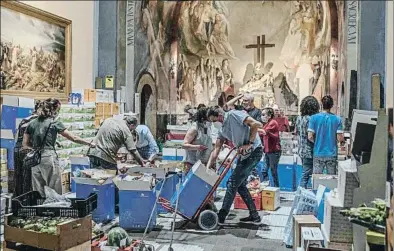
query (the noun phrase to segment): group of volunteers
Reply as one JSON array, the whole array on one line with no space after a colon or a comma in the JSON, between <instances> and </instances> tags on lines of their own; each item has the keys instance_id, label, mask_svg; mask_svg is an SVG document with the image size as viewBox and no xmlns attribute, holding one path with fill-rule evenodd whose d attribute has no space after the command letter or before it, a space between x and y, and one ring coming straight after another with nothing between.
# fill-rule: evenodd
<instances>
[{"instance_id":1,"label":"group of volunteers","mask_svg":"<svg viewBox=\"0 0 394 251\"><path fill-rule=\"evenodd\" d=\"M227 188L221 209L218 212L219 224L223 224L230 210L237 192L242 198L250 212L248 217L240 219L240 221L255 224L260 224L261 220L247 186L247 179L264 155L264 167L261 174L263 181L268 180L268 169L272 175L272 186L279 187L278 165L281 155L280 132L290 132L289 121L276 105L259 109L254 104L254 96L248 93L235 96L228 96L226 105L207 108L201 104L192 118L193 122L184 139L184 147L186 151L186 172L199 160L209 168L216 169L216 161L224 145L237 148L240 157L227 183ZM299 145L298 152L303 164L303 170L301 186L306 188L312 173L320 174L324 172L334 175L337 171L337 156L338 142L343 142L342 122L338 116L330 112L333 105L333 99L329 96L322 97L321 106L315 97L309 96L302 100L300 109L301 113L296 122L294 133L298 135ZM216 142L212 140L212 130L218 130Z\"/></svg>"},{"instance_id":2,"label":"group of volunteers","mask_svg":"<svg viewBox=\"0 0 394 251\"><path fill-rule=\"evenodd\" d=\"M236 148L240 156L227 183L227 188L222 207L218 212L219 224L224 223L237 192L242 197L250 212L249 216L239 220L256 224L260 224L261 220L247 186L248 177L263 157L265 164L261 175L264 181L268 179L268 170L271 170L273 183L271 186L280 187L280 182L277 170L281 155L280 132L290 132L290 127L288 119L276 105L260 109L254 106L254 97L251 93L235 96L229 95L225 98L227 102L221 106L207 107L201 104L190 116L192 123L185 136L183 145L186 152L185 164L186 172L199 160L209 168L216 169L216 161L224 145ZM16 137L16 144L14 152L15 160L15 196L19 195L32 190L39 191L41 195L45 196L44 187L49 186L58 193L62 193L61 178L62 170L55 150L57 135L59 134L73 142L89 146L88 154L92 168L100 168L117 170L118 154L120 148L125 147L138 163L143 166L154 161L159 153L159 148L151 132L147 126L138 124L137 118L125 115L123 119L107 118L101 125L93 141L89 142L71 133L58 118L61 104L59 100L51 98L37 103L33 114L20 123ZM329 96L323 97L321 101L322 108L321 113L319 102L312 96L307 96L301 103L301 114L297 119L295 131L299 139L299 152L303 165L303 173L301 186L306 187L312 173L321 173L325 170L330 174L336 173L337 163L337 142L343 142L342 125L341 119L329 111L333 106L333 99ZM24 168L24 159L28 151L41 149L41 163L31 168ZM212 199L210 205L212 210L216 210ZM216 130L216 141L213 143L213 136Z\"/></svg>"},{"instance_id":3,"label":"group of volunteers","mask_svg":"<svg viewBox=\"0 0 394 251\"><path fill-rule=\"evenodd\" d=\"M17 131L14 152L15 182L15 190L13 195L16 196L32 191L37 191L44 197L45 193L44 187L47 186L55 190L58 194L62 193L61 175L63 170L59 164L59 160L56 151L58 133L59 134L75 143L89 146L88 154L92 168L100 168L117 170L118 152L120 148L124 146L131 154L137 162L143 166L148 163L154 161L159 152L158 146L152 134L147 126L143 125L139 125L136 118L131 116L126 116L122 119L108 118L101 125L93 141L89 142L70 132L58 118L59 113L61 106L61 101L51 98L36 103L34 110L31 116L22 120ZM29 168L25 166L25 160L28 153L36 150L40 150L41 159L40 163L35 166Z\"/></svg>"}]
</instances>

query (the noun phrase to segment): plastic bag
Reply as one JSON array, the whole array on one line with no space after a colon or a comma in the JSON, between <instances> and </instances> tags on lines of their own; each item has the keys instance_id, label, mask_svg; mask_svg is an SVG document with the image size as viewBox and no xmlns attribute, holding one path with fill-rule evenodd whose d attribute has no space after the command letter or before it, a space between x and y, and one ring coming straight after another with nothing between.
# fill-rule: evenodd
<instances>
[{"instance_id":1,"label":"plastic bag","mask_svg":"<svg viewBox=\"0 0 394 251\"><path fill-rule=\"evenodd\" d=\"M45 186L44 189L46 198L44 202L41 206L50 207L62 207L69 208L71 205L71 201L63 195L59 195L56 191L51 188L47 186Z\"/></svg>"}]
</instances>

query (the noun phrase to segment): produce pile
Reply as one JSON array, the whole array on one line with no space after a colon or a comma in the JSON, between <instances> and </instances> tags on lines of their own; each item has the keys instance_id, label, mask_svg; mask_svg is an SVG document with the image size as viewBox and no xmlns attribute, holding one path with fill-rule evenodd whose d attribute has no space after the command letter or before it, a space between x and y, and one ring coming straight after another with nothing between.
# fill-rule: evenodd
<instances>
[{"instance_id":1,"label":"produce pile","mask_svg":"<svg viewBox=\"0 0 394 251\"><path fill-rule=\"evenodd\" d=\"M56 234L57 227L56 226L61 223L63 223L71 219L70 218L58 217L51 218L49 217L42 217L24 218L20 218L14 217L10 219L9 225L12 227L22 228L29 231L52 234Z\"/></svg>"},{"instance_id":2,"label":"produce pile","mask_svg":"<svg viewBox=\"0 0 394 251\"><path fill-rule=\"evenodd\" d=\"M353 219L358 219L366 222L369 223L377 225L385 226L386 212L386 203L384 200L380 199L375 199L375 200L371 202L373 206L369 207L365 204L361 204L358 208L353 208L346 210L341 210L342 215L349 217Z\"/></svg>"}]
</instances>

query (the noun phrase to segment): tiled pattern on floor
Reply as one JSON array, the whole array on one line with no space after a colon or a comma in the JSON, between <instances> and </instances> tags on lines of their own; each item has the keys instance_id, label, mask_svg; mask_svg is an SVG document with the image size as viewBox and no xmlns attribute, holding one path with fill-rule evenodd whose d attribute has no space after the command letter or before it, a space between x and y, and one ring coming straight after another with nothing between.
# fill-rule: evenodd
<instances>
[{"instance_id":1,"label":"tiled pattern on floor","mask_svg":"<svg viewBox=\"0 0 394 251\"><path fill-rule=\"evenodd\" d=\"M263 224L265 225L277 227L285 227L285 226L287 222L288 216L280 215L264 215L262 221L263 219Z\"/></svg>"},{"instance_id":2,"label":"tiled pattern on floor","mask_svg":"<svg viewBox=\"0 0 394 251\"><path fill-rule=\"evenodd\" d=\"M264 239L279 240L283 240L284 232L284 227L266 226L267 227L262 227L261 229L257 231L256 236L260 237Z\"/></svg>"}]
</instances>

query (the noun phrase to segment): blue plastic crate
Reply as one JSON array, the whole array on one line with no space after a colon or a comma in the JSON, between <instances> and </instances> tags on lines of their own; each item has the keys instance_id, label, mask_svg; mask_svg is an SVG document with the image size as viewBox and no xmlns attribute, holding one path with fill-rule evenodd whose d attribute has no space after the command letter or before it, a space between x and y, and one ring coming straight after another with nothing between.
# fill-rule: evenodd
<instances>
[{"instance_id":1,"label":"blue plastic crate","mask_svg":"<svg viewBox=\"0 0 394 251\"><path fill-rule=\"evenodd\" d=\"M81 170L90 169L90 162L88 157L70 157L71 169L71 192L75 193L76 189L76 187L75 183L73 179L75 173Z\"/></svg>"},{"instance_id":2,"label":"blue plastic crate","mask_svg":"<svg viewBox=\"0 0 394 251\"><path fill-rule=\"evenodd\" d=\"M98 194L97 203L97 208L92 215L92 219L97 223L101 223L109 221L115 219L115 186L112 179L107 179L105 183L99 184L97 180L88 178L76 178L75 176L74 180L76 184L76 198L87 198L90 193L94 192Z\"/></svg>"},{"instance_id":3,"label":"blue plastic crate","mask_svg":"<svg viewBox=\"0 0 394 251\"><path fill-rule=\"evenodd\" d=\"M149 182L141 181L115 181L119 189L119 226L124 229L129 230L141 230L145 229L148 224L150 216L153 210L156 198L156 193L155 189L151 190ZM156 224L156 220L157 214L156 209L153 213L149 229L152 229Z\"/></svg>"},{"instance_id":4,"label":"blue plastic crate","mask_svg":"<svg viewBox=\"0 0 394 251\"><path fill-rule=\"evenodd\" d=\"M197 211L208 194L211 191L214 184L218 180L218 175L213 171L209 170L207 171L206 167L199 161L194 165L186 176L179 190L179 194L175 192L171 200L171 204L175 207L177 197L179 196L178 211L187 217L192 218Z\"/></svg>"},{"instance_id":5,"label":"blue plastic crate","mask_svg":"<svg viewBox=\"0 0 394 251\"><path fill-rule=\"evenodd\" d=\"M277 173L278 171L280 191L289 191L291 192L296 191L296 182L295 165L293 161L293 156L282 156L279 163ZM270 168L268 171L269 176L270 186L273 186L273 180Z\"/></svg>"},{"instance_id":6,"label":"blue plastic crate","mask_svg":"<svg viewBox=\"0 0 394 251\"><path fill-rule=\"evenodd\" d=\"M176 185L178 184L179 180L179 176L177 175L172 175L168 177L163 187L161 192L160 197L170 201L172 197L176 191ZM157 213L160 214L164 214L168 212L162 205L158 204L157 207ZM163 179L157 182L155 189L157 193L159 192L162 185L162 183L164 179Z\"/></svg>"}]
</instances>

